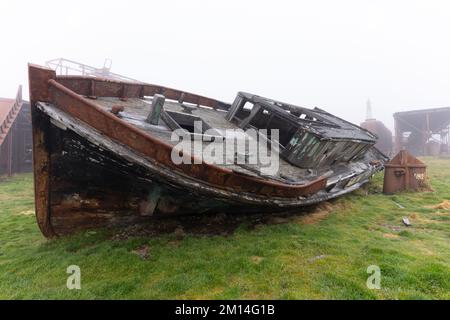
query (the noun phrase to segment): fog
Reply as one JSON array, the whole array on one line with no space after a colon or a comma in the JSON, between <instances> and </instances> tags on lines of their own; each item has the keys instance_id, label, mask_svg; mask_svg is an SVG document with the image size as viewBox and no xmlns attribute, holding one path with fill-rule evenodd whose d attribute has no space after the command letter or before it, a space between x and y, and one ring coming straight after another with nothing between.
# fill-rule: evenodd
<instances>
[{"instance_id":1,"label":"fog","mask_svg":"<svg viewBox=\"0 0 450 320\"><path fill-rule=\"evenodd\" d=\"M101 67L105 58L113 59L112 71L147 82L181 89L231 102L237 91L245 91L308 107L317 106L358 124L365 118L365 102L370 98L374 116L393 128L392 112L410 109L450 106L450 42L447 37L450 30L450 3L446 1L423 0L375 1L327 1L323 0L309 1L180 1L81 1L45 1L1 0L0 5L0 27L1 41L0 64L0 97L13 97L20 83L27 93L27 62L43 64L48 60L62 57Z\"/></svg>"}]
</instances>

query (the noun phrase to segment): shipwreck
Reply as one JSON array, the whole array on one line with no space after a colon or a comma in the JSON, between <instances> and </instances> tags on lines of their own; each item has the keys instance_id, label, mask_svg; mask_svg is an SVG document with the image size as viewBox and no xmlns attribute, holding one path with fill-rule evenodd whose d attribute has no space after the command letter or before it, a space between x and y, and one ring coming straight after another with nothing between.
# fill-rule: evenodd
<instances>
[{"instance_id":1,"label":"shipwreck","mask_svg":"<svg viewBox=\"0 0 450 320\"><path fill-rule=\"evenodd\" d=\"M118 81L86 76L57 76L54 70L29 64L29 82L32 118L36 216L41 231L47 238L67 234L84 229L144 222L157 217L194 214L272 212L310 205L346 194L362 186L376 172L382 169L387 157L374 147L378 137L368 131L335 116L319 108L309 109L247 93L239 92L232 104L183 91L146 83ZM275 167L259 160L251 161L260 150L277 163ZM214 151L223 161L213 161L203 155L211 144L215 146ZM180 148L181 141L190 138L194 141L194 147ZM243 148L233 148L242 139L247 140Z\"/></svg>"}]
</instances>

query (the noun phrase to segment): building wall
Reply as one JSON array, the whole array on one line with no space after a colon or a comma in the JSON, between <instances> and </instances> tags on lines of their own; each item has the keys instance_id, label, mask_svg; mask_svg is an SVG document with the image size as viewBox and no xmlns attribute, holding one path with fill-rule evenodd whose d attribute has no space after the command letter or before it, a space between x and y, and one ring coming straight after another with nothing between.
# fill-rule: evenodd
<instances>
[{"instance_id":1,"label":"building wall","mask_svg":"<svg viewBox=\"0 0 450 320\"><path fill-rule=\"evenodd\" d=\"M32 146L31 123L30 108L29 103L24 102L20 111L2 144L0 147L0 175L8 175L16 173L27 172L32 171Z\"/></svg>"}]
</instances>

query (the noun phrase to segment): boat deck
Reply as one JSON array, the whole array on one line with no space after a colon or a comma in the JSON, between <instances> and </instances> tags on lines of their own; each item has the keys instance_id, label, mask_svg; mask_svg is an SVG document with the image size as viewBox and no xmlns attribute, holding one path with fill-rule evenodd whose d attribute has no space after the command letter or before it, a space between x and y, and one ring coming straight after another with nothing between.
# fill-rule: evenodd
<instances>
[{"instance_id":1,"label":"boat deck","mask_svg":"<svg viewBox=\"0 0 450 320\"><path fill-rule=\"evenodd\" d=\"M290 184L303 184L315 180L318 176L325 175L329 177L330 183L341 178L344 173L349 174L348 166L335 166L333 169L327 168L320 169L320 171L311 169L303 169L291 164L278 156L279 165L279 169L276 174L267 174L261 175L260 170L261 164L239 164L233 159L228 158L224 163L214 163L218 166L226 168L247 175L262 177L279 181ZM119 115L121 119L152 135L165 142L176 146L180 141L172 141L171 138L173 130L160 118L158 125L152 125L146 122L147 116L151 112L152 104L152 97L143 99L131 98L124 100L118 98L106 97L98 97L95 102L109 112L113 106L122 106L124 109ZM215 110L211 108L202 106L198 106L192 111L192 115L199 117L221 135L225 135L225 130L230 129L240 129L237 125L225 119L226 112L221 110ZM183 106L178 102L165 100L164 107L164 111L183 113ZM359 173L365 170L364 165L359 169L360 163L355 163L353 173ZM248 154L257 153L255 145L249 144ZM202 154L193 148L190 153L196 157L201 158ZM203 141L203 149L212 142Z\"/></svg>"}]
</instances>

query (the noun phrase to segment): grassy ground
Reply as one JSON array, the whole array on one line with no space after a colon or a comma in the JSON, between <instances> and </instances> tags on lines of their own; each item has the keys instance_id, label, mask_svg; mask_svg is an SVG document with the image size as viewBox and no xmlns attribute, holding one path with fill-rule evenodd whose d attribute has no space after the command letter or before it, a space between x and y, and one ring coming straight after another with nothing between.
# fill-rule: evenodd
<instances>
[{"instance_id":1,"label":"grassy ground","mask_svg":"<svg viewBox=\"0 0 450 320\"><path fill-rule=\"evenodd\" d=\"M203 236L189 233L182 239L175 234L114 240L110 231L88 232L52 241L45 240L38 230L33 213L32 175L21 175L0 182L0 299L85 298L134 298L167 299L172 298L243 299L247 298L306 299L450 299L450 211L448 207L435 207L445 200L450 200L450 160L425 159L434 192L406 193L393 196L379 194L383 177L377 176L369 188L370 194L362 190L329 204L322 205L313 213L306 216L295 216L281 223L260 225L251 229L244 221L238 229L226 236ZM67 290L66 285L66 267L73 264L81 266L81 290ZM381 290L371 290L366 287L368 265L378 265L381 269ZM402 216L409 216L412 226L407 228L401 224ZM147 259L135 253L138 248L149 251ZM395 202L406 207L401 209Z\"/></svg>"}]
</instances>

